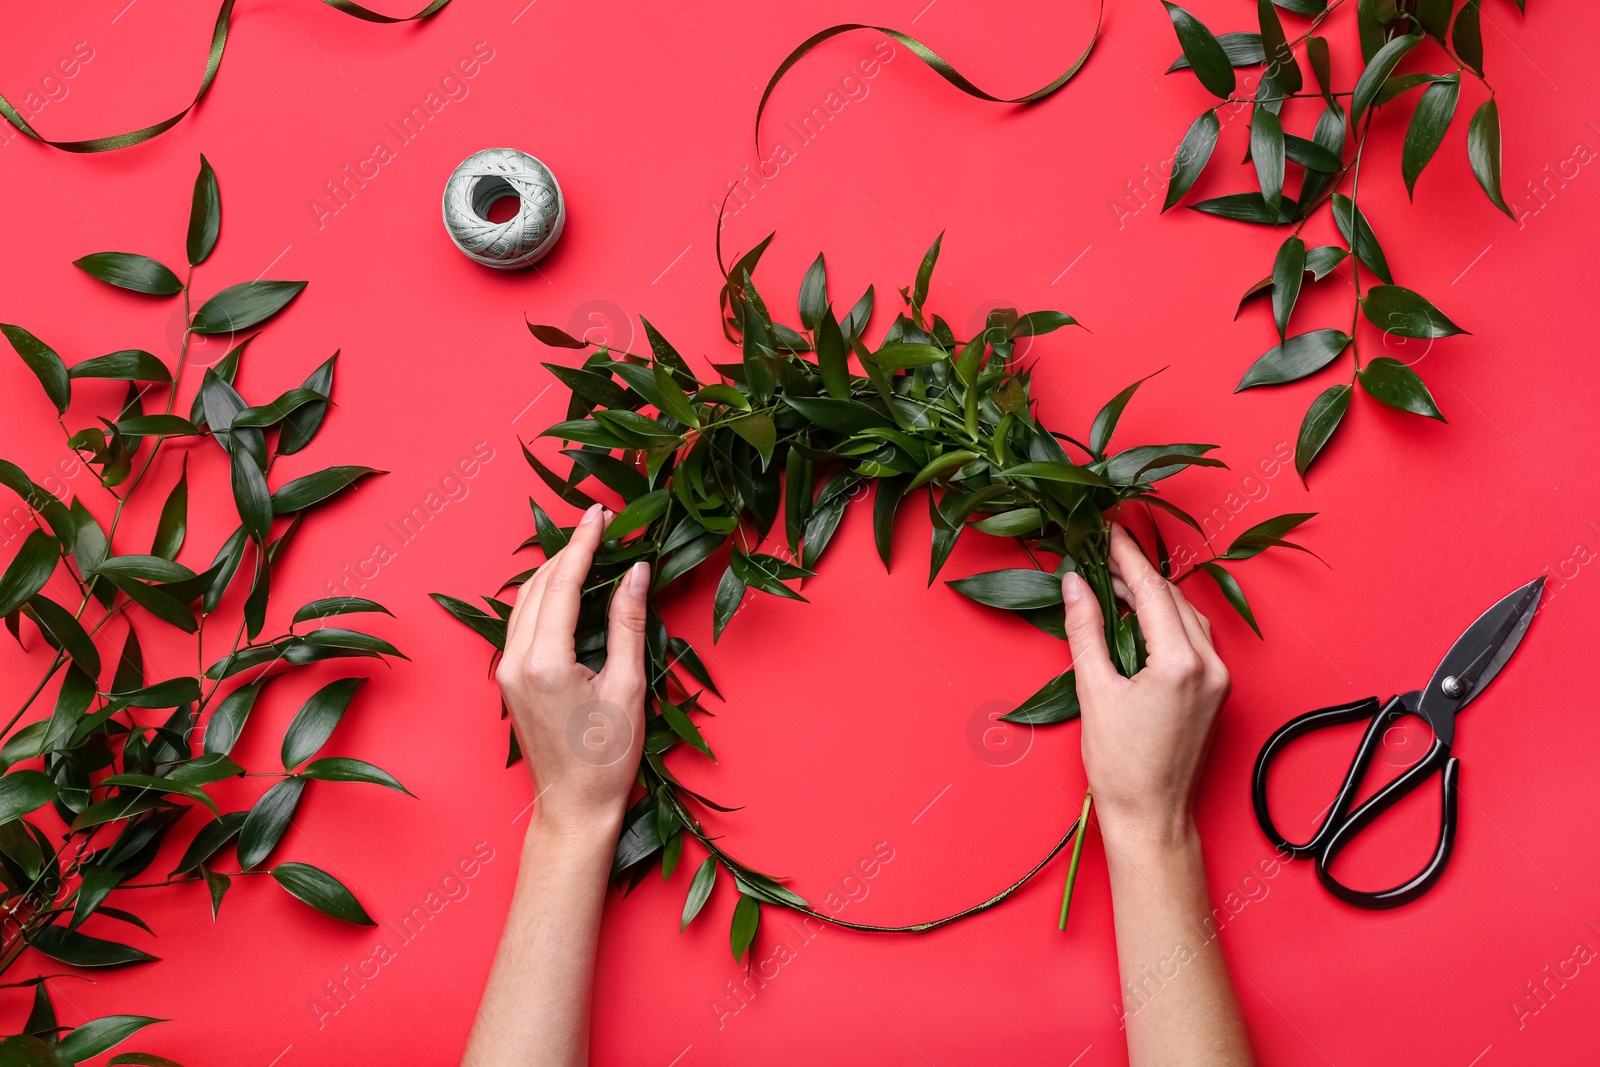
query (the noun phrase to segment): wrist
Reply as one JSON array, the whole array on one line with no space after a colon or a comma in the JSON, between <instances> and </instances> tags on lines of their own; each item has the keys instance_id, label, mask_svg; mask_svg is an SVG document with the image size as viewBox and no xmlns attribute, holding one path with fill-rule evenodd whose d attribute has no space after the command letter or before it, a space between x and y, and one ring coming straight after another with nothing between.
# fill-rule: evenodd
<instances>
[{"instance_id":1,"label":"wrist","mask_svg":"<svg viewBox=\"0 0 1600 1067\"><path fill-rule=\"evenodd\" d=\"M1100 813L1101 833L1109 851L1120 852L1136 861L1152 862L1175 856L1199 855L1200 837L1192 814L1186 811L1157 815L1145 813L1125 813L1102 809Z\"/></svg>"},{"instance_id":2,"label":"wrist","mask_svg":"<svg viewBox=\"0 0 1600 1067\"><path fill-rule=\"evenodd\" d=\"M592 843L612 848L619 837L625 812L622 804L576 810L570 810L540 801L535 803L529 826L529 836L575 844Z\"/></svg>"}]
</instances>

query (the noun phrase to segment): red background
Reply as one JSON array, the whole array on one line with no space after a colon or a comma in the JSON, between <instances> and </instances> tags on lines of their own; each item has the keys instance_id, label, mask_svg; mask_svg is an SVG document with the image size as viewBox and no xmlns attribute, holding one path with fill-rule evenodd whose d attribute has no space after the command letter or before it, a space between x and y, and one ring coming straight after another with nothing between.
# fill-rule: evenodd
<instances>
[{"instance_id":1,"label":"red background","mask_svg":"<svg viewBox=\"0 0 1600 1067\"><path fill-rule=\"evenodd\" d=\"M1599 180L1572 159L1594 157L1600 73L1582 46L1600 27L1590 5L1485 3L1486 50L1506 129L1505 184L1521 224L1494 213L1466 171L1463 126L1475 89L1409 205L1397 171L1405 107L1382 116L1361 197L1398 275L1473 333L1437 343L1419 364L1450 426L1357 404L1307 490L1272 462L1320 384L1230 396L1241 369L1273 341L1263 309L1230 321L1237 296L1270 267L1272 234L1151 204L1175 142L1208 98L1189 76L1161 76L1177 47L1158 4L1116 0L1100 47L1072 88L1027 111L960 96L900 49L852 102L730 221L723 239L735 251L778 229L757 281L787 311L806 263L826 248L837 303L877 283L881 331L925 246L947 231L930 303L964 334L973 309L998 303L1066 309L1091 327L1041 340L1036 392L1048 423L1072 434L1120 386L1165 365L1126 414L1120 441L1216 440L1231 471L1192 470L1167 485L1196 514L1222 507L1224 537L1279 511L1317 510L1302 536L1329 564L1280 552L1238 567L1267 637L1259 643L1210 589L1194 588L1236 676L1199 806L1211 884L1253 1039L1265 1063L1569 1063L1591 1041L1600 981L1587 967L1534 1002L1525 987L1599 939L1591 755L1600 738L1583 669L1600 596L1591 424L1600 396L1590 325ZM119 1011L175 1018L130 1043L191 1063L449 1062L460 1054L507 902L531 791L522 769L508 770L483 644L424 599L427 592L486 593L515 568L536 481L516 447L564 410L522 315L625 344L643 313L688 354L729 358L716 328L712 200L751 162L750 122L764 77L799 39L835 21L873 21L915 32L991 92L1019 94L1047 81L1086 40L1088 3L837 2L760 9L714 0L460 2L424 25L370 27L308 0L242 0L216 88L195 114L152 144L94 157L69 156L13 137L0 151L0 195L8 206L0 318L29 327L73 362L120 347L168 348L173 305L109 291L68 265L76 256L116 247L180 263L190 183L203 150L222 180L223 239L195 283L200 295L261 273L313 283L247 355L245 396L262 403L339 347L338 410L285 477L333 462L367 462L393 471L312 518L282 570L275 619L389 542L397 553L362 590L399 614L374 626L412 656L369 684L329 748L388 767L422 799L356 786L313 788L279 856L331 866L381 922L397 922L482 842L493 857L411 942L323 919L257 879L236 885L214 925L196 885L128 901L161 935L131 937L164 963L52 984L65 1023ZM1062 647L925 581L927 519L904 522L891 575L875 561L865 509L852 507L805 605L756 598L712 651L708 583L674 610L675 626L702 648L728 700L707 731L722 763L674 757L689 783L745 810L713 822L740 855L820 901L881 841L894 851L842 917L908 923L987 897L1040 857L1074 817L1083 786L1076 725L1036 733L1021 759L999 767L968 744L968 724L992 702L1018 701L1064 665ZM1124 1062L1103 847L1091 834L1070 932L1054 930L1062 864L994 913L921 938L826 932L802 946L769 911L756 959L787 943L795 954L735 1015L711 1006L743 972L728 956L726 886L689 933L676 932L687 871L609 906L597 970L595 1057L600 1064ZM1248 772L1261 741L1291 713L1419 685L1450 640L1493 599L1541 572L1552 576L1550 601L1518 659L1460 724L1463 804L1452 868L1419 904L1376 915L1338 905L1300 863L1277 869L1248 808ZM143 125L177 109L194 89L215 10L209 0L94 2L0 14L0 90L16 103L81 40L95 53L35 121L49 137L85 137ZM567 234L540 270L504 275L472 265L447 242L437 206L446 175L472 150L523 147L554 168L569 200ZM481 41L494 55L451 103L333 215L309 206ZM35 382L8 356L0 452L42 475L67 454ZM867 31L822 46L773 97L768 140L825 96L879 38ZM1377 880L1426 854L1436 809L1420 797L1351 863ZM1299 752L1278 800L1306 819L1323 803L1354 739L1347 736ZM325 665L280 685L257 711L242 753L266 765L303 693L341 672ZM232 525L221 470L207 450L191 476L219 488L199 499L184 560L202 565ZM420 503L479 441L494 455L409 545L384 526ZM1205 196L1249 187L1236 121L1200 189ZM0 640L6 700L16 702L45 662L33 636L27 652ZM967 537L948 567L950 577L1010 563L1009 550ZM315 1005L383 939L397 947L376 978ZM1348 290L1330 280L1296 322L1342 322ZM1194 0L1215 30L1251 28L1253 4ZM1338 78L1350 81L1353 27L1335 29ZM119 395L81 386L77 421ZM26 1013L26 991L0 993L10 1028ZM83 471L68 483L99 511L106 498ZM1523 188L1566 166L1540 201Z\"/></svg>"}]
</instances>

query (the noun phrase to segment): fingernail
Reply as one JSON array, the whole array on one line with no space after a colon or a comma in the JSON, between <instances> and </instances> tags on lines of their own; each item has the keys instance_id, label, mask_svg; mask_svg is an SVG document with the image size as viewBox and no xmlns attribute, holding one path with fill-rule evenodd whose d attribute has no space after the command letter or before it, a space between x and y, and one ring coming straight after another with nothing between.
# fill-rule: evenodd
<instances>
[{"instance_id":1,"label":"fingernail","mask_svg":"<svg viewBox=\"0 0 1600 1067\"><path fill-rule=\"evenodd\" d=\"M595 521L603 510L599 504L595 504L590 506L585 512L580 522L580 525L586 525Z\"/></svg>"},{"instance_id":2,"label":"fingernail","mask_svg":"<svg viewBox=\"0 0 1600 1067\"><path fill-rule=\"evenodd\" d=\"M642 561L633 565L629 572L628 579L628 591L632 596L643 597L648 589L650 567L648 563Z\"/></svg>"},{"instance_id":3,"label":"fingernail","mask_svg":"<svg viewBox=\"0 0 1600 1067\"><path fill-rule=\"evenodd\" d=\"M1069 604L1077 601L1083 596L1084 584L1080 576L1074 572L1068 572L1063 578L1063 598Z\"/></svg>"}]
</instances>

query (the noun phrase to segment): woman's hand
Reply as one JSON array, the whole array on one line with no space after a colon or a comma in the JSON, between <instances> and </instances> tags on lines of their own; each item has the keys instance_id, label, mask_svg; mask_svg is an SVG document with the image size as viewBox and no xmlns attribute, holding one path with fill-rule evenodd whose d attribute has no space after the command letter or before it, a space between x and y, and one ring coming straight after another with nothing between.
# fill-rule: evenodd
<instances>
[{"instance_id":1,"label":"woman's hand","mask_svg":"<svg viewBox=\"0 0 1600 1067\"><path fill-rule=\"evenodd\" d=\"M1111 568L1118 594L1136 611L1149 654L1145 668L1132 678L1120 677L1109 658L1100 608L1088 585L1074 573L1065 575L1066 627L1071 646L1082 715L1082 759L1107 838L1170 842L1189 832L1192 797L1214 719L1230 688L1229 674L1212 646L1209 622L1147 560L1132 537L1118 525L1111 532Z\"/></svg>"},{"instance_id":2,"label":"woman's hand","mask_svg":"<svg viewBox=\"0 0 1600 1067\"><path fill-rule=\"evenodd\" d=\"M610 513L595 504L585 513L566 546L545 563L521 589L508 623L506 645L496 676L537 788L539 819L551 829L565 833L619 827L642 749L646 600L649 564L639 562L619 580L610 605L606 664L598 674L575 661L575 638L582 588Z\"/></svg>"},{"instance_id":3,"label":"woman's hand","mask_svg":"<svg viewBox=\"0 0 1600 1067\"><path fill-rule=\"evenodd\" d=\"M1229 675L1211 644L1209 623L1154 569L1125 529L1112 527L1110 567L1116 594L1136 610L1148 651L1147 665L1131 679L1120 677L1109 658L1099 604L1086 583L1075 574L1065 575L1066 626L1073 653L1082 718L1082 755L1105 841L1122 987L1122 1013L1132 1067L1249 1067L1253 1060L1227 968L1214 931L1198 832L1191 812L1194 789L1214 719L1229 690Z\"/></svg>"}]
</instances>

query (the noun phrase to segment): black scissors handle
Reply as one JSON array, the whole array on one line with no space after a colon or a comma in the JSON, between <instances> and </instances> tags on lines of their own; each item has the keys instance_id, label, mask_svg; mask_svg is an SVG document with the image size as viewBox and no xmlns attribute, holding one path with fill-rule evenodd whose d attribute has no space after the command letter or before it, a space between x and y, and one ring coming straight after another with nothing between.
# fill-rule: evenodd
<instances>
[{"instance_id":1,"label":"black scissors handle","mask_svg":"<svg viewBox=\"0 0 1600 1067\"><path fill-rule=\"evenodd\" d=\"M1450 858L1456 828L1459 761L1450 754L1450 746L1436 736L1428 753L1354 810L1350 807L1387 729L1413 710L1403 695L1382 704L1375 698L1310 712L1288 722L1268 739L1256 761L1253 785L1253 801L1258 822L1269 841L1286 854L1296 858L1314 858L1318 879L1330 893L1350 904L1367 909L1393 908L1417 899L1438 880ZM1437 772L1441 773L1441 817L1439 837L1432 857L1418 874L1398 886L1377 892L1357 890L1338 881L1328 870L1340 852L1375 819ZM1337 795L1317 831L1304 843L1292 843L1276 828L1269 809L1267 788L1270 766L1288 744L1312 731L1371 719Z\"/></svg>"}]
</instances>

